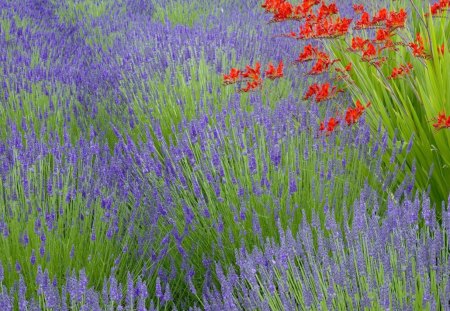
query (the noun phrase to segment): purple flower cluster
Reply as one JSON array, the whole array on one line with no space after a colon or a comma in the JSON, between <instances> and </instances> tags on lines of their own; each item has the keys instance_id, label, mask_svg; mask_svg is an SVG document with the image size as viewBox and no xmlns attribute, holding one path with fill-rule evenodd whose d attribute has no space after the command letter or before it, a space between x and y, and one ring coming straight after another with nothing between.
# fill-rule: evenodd
<instances>
[{"instance_id":1,"label":"purple flower cluster","mask_svg":"<svg viewBox=\"0 0 450 311\"><path fill-rule=\"evenodd\" d=\"M59 286L56 278L52 279L47 270L43 271L40 265L37 269L37 276L34 284L25 284L21 274L16 289L9 291L2 283L2 277L3 267L0 262L0 284L1 288L0 299L0 306L1 310L10 311L15 310L16 305L20 311L29 310L85 310L136 310L140 311L151 310L156 310L153 301L148 303L148 292L147 285L138 277L135 281L129 273L125 284L125 288L117 282L116 278L112 275L108 280L105 280L102 291L97 291L88 286L88 279L84 270L81 270L78 275L73 272L67 274L65 283ZM27 299L27 287L36 288L36 291L31 299ZM166 288L164 298L170 301L170 289ZM149 304L150 308L145 307Z\"/></svg>"},{"instance_id":2,"label":"purple flower cluster","mask_svg":"<svg viewBox=\"0 0 450 311\"><path fill-rule=\"evenodd\" d=\"M344 223L343 229L335 220L333 208L328 209L326 219L322 224L315 213L311 224L303 220L295 236L289 228L286 232L280 226L280 241L268 239L262 247L251 250L243 248L236 252L236 265L227 267L215 266L219 285L204 292L202 310L272 310L274 305L285 310L310 309L319 310L323 307L330 311L345 308L362 310L367 308L374 309L414 310L419 309L450 310L450 259L449 255L450 217L450 203L443 207L442 226L437 223L429 208L429 198L426 194L397 202L389 199L386 217L380 218L379 194L367 187L354 204L353 224ZM420 231L418 222L430 220Z\"/></svg>"}]
</instances>

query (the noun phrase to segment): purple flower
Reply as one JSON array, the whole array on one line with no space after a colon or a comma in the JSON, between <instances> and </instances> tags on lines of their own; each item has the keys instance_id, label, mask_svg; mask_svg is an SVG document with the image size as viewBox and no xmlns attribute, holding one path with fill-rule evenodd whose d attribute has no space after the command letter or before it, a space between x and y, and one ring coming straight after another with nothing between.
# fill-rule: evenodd
<instances>
[{"instance_id":1,"label":"purple flower","mask_svg":"<svg viewBox=\"0 0 450 311\"><path fill-rule=\"evenodd\" d=\"M289 177L289 193L292 194L296 193L298 189L297 190L297 185L296 178L294 174L290 174Z\"/></svg>"},{"instance_id":2,"label":"purple flower","mask_svg":"<svg viewBox=\"0 0 450 311\"><path fill-rule=\"evenodd\" d=\"M159 275L156 280L156 286L155 293L156 297L160 300L164 297L163 296L160 280Z\"/></svg>"}]
</instances>

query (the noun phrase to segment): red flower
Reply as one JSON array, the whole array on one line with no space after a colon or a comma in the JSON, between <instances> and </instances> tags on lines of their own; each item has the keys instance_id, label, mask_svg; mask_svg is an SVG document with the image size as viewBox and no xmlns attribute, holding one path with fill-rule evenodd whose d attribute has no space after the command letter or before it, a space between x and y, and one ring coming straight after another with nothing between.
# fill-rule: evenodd
<instances>
[{"instance_id":1,"label":"red flower","mask_svg":"<svg viewBox=\"0 0 450 311\"><path fill-rule=\"evenodd\" d=\"M363 49L362 60L365 61L370 61L376 58L378 54L378 53L375 47L372 43L368 43L364 50Z\"/></svg>"},{"instance_id":2,"label":"red flower","mask_svg":"<svg viewBox=\"0 0 450 311\"><path fill-rule=\"evenodd\" d=\"M311 69L307 74L310 75L318 75L324 73L336 62L340 61L339 59L331 60L327 59L327 60L322 59L318 59Z\"/></svg>"},{"instance_id":3,"label":"red flower","mask_svg":"<svg viewBox=\"0 0 450 311\"><path fill-rule=\"evenodd\" d=\"M251 66L247 65L245 70L246 71L242 72L242 77L245 78L250 79L255 81L256 80L260 79L260 70L261 66L259 62L256 62L255 66L253 69Z\"/></svg>"},{"instance_id":4,"label":"red flower","mask_svg":"<svg viewBox=\"0 0 450 311\"><path fill-rule=\"evenodd\" d=\"M299 39L297 33L292 31L291 32L277 35L273 36L274 37L284 37L296 39Z\"/></svg>"},{"instance_id":5,"label":"red flower","mask_svg":"<svg viewBox=\"0 0 450 311\"><path fill-rule=\"evenodd\" d=\"M442 45L438 47L438 52L440 55L444 55L445 53L445 47L444 42Z\"/></svg>"},{"instance_id":6,"label":"red flower","mask_svg":"<svg viewBox=\"0 0 450 311\"><path fill-rule=\"evenodd\" d=\"M357 106L354 108L349 107L346 112L345 119L347 125L355 124L362 115L365 109L369 107L370 106L370 102L367 103L365 107L361 104L359 100L357 100L355 104Z\"/></svg>"},{"instance_id":7,"label":"red flower","mask_svg":"<svg viewBox=\"0 0 450 311\"><path fill-rule=\"evenodd\" d=\"M370 40L361 38L362 37L353 37L351 42L351 46L349 50L355 52L362 51L369 42L370 44Z\"/></svg>"},{"instance_id":8,"label":"red flower","mask_svg":"<svg viewBox=\"0 0 450 311\"><path fill-rule=\"evenodd\" d=\"M303 11L310 11L313 6L318 4L322 1L320 0L303 0L303 2L298 6L301 6Z\"/></svg>"},{"instance_id":9,"label":"red flower","mask_svg":"<svg viewBox=\"0 0 450 311\"><path fill-rule=\"evenodd\" d=\"M239 69L235 68L231 68L230 73L228 74L224 74L223 77L223 83L226 85L235 83L239 80L241 76L241 72Z\"/></svg>"},{"instance_id":10,"label":"red flower","mask_svg":"<svg viewBox=\"0 0 450 311\"><path fill-rule=\"evenodd\" d=\"M324 122L321 122L320 124L319 131L321 131L325 130L325 127Z\"/></svg>"},{"instance_id":11,"label":"red flower","mask_svg":"<svg viewBox=\"0 0 450 311\"><path fill-rule=\"evenodd\" d=\"M392 38L393 32L388 29L378 29L375 38L372 42L376 44L383 44L383 45L380 50L389 49L396 51L399 50L395 47L399 45L404 45L404 43L402 42L394 42Z\"/></svg>"},{"instance_id":12,"label":"red flower","mask_svg":"<svg viewBox=\"0 0 450 311\"><path fill-rule=\"evenodd\" d=\"M438 114L437 118L433 118L433 121L437 122L433 124L433 126L436 130L440 130L446 128L450 128L450 115L448 116L447 117L445 112L442 112Z\"/></svg>"},{"instance_id":13,"label":"red flower","mask_svg":"<svg viewBox=\"0 0 450 311\"><path fill-rule=\"evenodd\" d=\"M381 8L378 13L374 16L372 20L372 24L376 25L380 23L384 23L387 22L388 16L388 12L386 8Z\"/></svg>"},{"instance_id":14,"label":"red flower","mask_svg":"<svg viewBox=\"0 0 450 311\"><path fill-rule=\"evenodd\" d=\"M352 67L352 63L349 63L345 68L345 69L347 72L351 71Z\"/></svg>"},{"instance_id":15,"label":"red flower","mask_svg":"<svg viewBox=\"0 0 450 311\"><path fill-rule=\"evenodd\" d=\"M389 79L401 78L402 77L410 73L410 72L413 68L413 67L411 63L408 63L406 64L396 68L393 68L393 70L391 74L388 78Z\"/></svg>"},{"instance_id":16,"label":"red flower","mask_svg":"<svg viewBox=\"0 0 450 311\"><path fill-rule=\"evenodd\" d=\"M335 97L338 93L343 92L343 90L342 89L338 89L334 85L330 90L330 85L328 82L321 85L316 83L312 84L308 89L303 98L305 100L309 99L315 95L315 99L316 103L317 103L328 100Z\"/></svg>"},{"instance_id":17,"label":"red flower","mask_svg":"<svg viewBox=\"0 0 450 311\"><path fill-rule=\"evenodd\" d=\"M294 9L292 4L289 2L285 1L281 3L277 6L277 7L273 17L270 23L275 22L279 22L287 20L291 18L293 14Z\"/></svg>"},{"instance_id":18,"label":"red flower","mask_svg":"<svg viewBox=\"0 0 450 311\"><path fill-rule=\"evenodd\" d=\"M319 8L317 13L318 17L318 19L323 19L333 15L338 14L338 9L335 2L331 3L327 6L323 1L322 4Z\"/></svg>"},{"instance_id":19,"label":"red flower","mask_svg":"<svg viewBox=\"0 0 450 311\"><path fill-rule=\"evenodd\" d=\"M378 29L376 33L376 37L374 41L377 42L383 42L388 40L392 40L391 38L392 34L391 32L385 29Z\"/></svg>"},{"instance_id":20,"label":"red flower","mask_svg":"<svg viewBox=\"0 0 450 311\"><path fill-rule=\"evenodd\" d=\"M404 28L405 26L406 21L407 17L407 13L404 9L400 9L398 12L392 11L390 12L388 17L386 21L386 26L392 31L398 28Z\"/></svg>"},{"instance_id":21,"label":"red flower","mask_svg":"<svg viewBox=\"0 0 450 311\"><path fill-rule=\"evenodd\" d=\"M372 23L369 13L364 11L361 15L360 20L357 21L354 28L356 30L363 29L367 29L377 27L377 26Z\"/></svg>"},{"instance_id":22,"label":"red flower","mask_svg":"<svg viewBox=\"0 0 450 311\"><path fill-rule=\"evenodd\" d=\"M335 29L336 33L340 36L345 34L348 32L352 19L344 18L342 19L338 18L337 22L336 20Z\"/></svg>"},{"instance_id":23,"label":"red flower","mask_svg":"<svg viewBox=\"0 0 450 311\"><path fill-rule=\"evenodd\" d=\"M312 38L314 34L314 30L312 24L308 22L307 22L300 26L298 38L304 40Z\"/></svg>"},{"instance_id":24,"label":"red flower","mask_svg":"<svg viewBox=\"0 0 450 311\"><path fill-rule=\"evenodd\" d=\"M340 67L335 68L336 72L341 73L337 75L336 74L335 80L337 81L341 80L345 80L350 79L350 75L347 73L351 71L352 67L352 63L348 63L344 68L345 69L339 68Z\"/></svg>"},{"instance_id":25,"label":"red flower","mask_svg":"<svg viewBox=\"0 0 450 311\"><path fill-rule=\"evenodd\" d=\"M320 87L317 83L313 83L315 84L310 85L308 89L303 98L305 100L306 100L317 94L317 93L320 89Z\"/></svg>"},{"instance_id":26,"label":"red flower","mask_svg":"<svg viewBox=\"0 0 450 311\"><path fill-rule=\"evenodd\" d=\"M262 87L262 81L260 78L259 80L249 81L247 83L246 87L239 90L238 92L247 92L251 91L256 90Z\"/></svg>"},{"instance_id":27,"label":"red flower","mask_svg":"<svg viewBox=\"0 0 450 311\"><path fill-rule=\"evenodd\" d=\"M265 76L270 79L272 80L283 77L283 67L284 65L282 60L281 60L276 69L274 66L271 62L268 64L268 68L265 72Z\"/></svg>"},{"instance_id":28,"label":"red flower","mask_svg":"<svg viewBox=\"0 0 450 311\"><path fill-rule=\"evenodd\" d=\"M317 47L313 47L312 44L309 44L305 46L303 50L299 55L295 62L306 62L319 59L328 60L329 56L324 52L319 50Z\"/></svg>"},{"instance_id":29,"label":"red flower","mask_svg":"<svg viewBox=\"0 0 450 311\"><path fill-rule=\"evenodd\" d=\"M261 7L266 9L264 10L268 13L275 13L278 11L278 7L286 0L265 0L265 1L261 6Z\"/></svg>"},{"instance_id":30,"label":"red flower","mask_svg":"<svg viewBox=\"0 0 450 311\"><path fill-rule=\"evenodd\" d=\"M364 6L360 4L353 4L353 9L355 13L360 14L364 12Z\"/></svg>"},{"instance_id":31,"label":"red flower","mask_svg":"<svg viewBox=\"0 0 450 311\"><path fill-rule=\"evenodd\" d=\"M445 11L446 10L450 9L450 0L440 0L440 1L433 4L430 9L432 17L441 17L440 13L441 14L443 14ZM425 16L429 16L429 13L426 13Z\"/></svg>"},{"instance_id":32,"label":"red flower","mask_svg":"<svg viewBox=\"0 0 450 311\"><path fill-rule=\"evenodd\" d=\"M345 18L341 19L339 16L338 18L334 19L329 18L321 20L319 19L315 25L313 38L335 38L346 34L350 26L352 20Z\"/></svg>"},{"instance_id":33,"label":"red flower","mask_svg":"<svg viewBox=\"0 0 450 311\"><path fill-rule=\"evenodd\" d=\"M343 92L343 90L341 89L337 89L336 85L332 87L330 91L330 84L328 83L324 83L326 84L323 84L316 94L316 98L315 99L316 103L317 103L331 99L335 97L338 93Z\"/></svg>"},{"instance_id":34,"label":"red flower","mask_svg":"<svg viewBox=\"0 0 450 311\"><path fill-rule=\"evenodd\" d=\"M327 134L328 135L334 131L338 125L339 124L339 120L338 120L333 117L331 117L328 121L327 123L326 121L326 127L324 122L322 122L320 124L319 131L322 131L326 130Z\"/></svg>"},{"instance_id":35,"label":"red flower","mask_svg":"<svg viewBox=\"0 0 450 311\"><path fill-rule=\"evenodd\" d=\"M420 33L417 33L415 42L412 42L407 45L412 49L414 57L415 56L421 58L427 59L431 58L431 56L425 53L425 50L423 38L421 37Z\"/></svg>"}]
</instances>

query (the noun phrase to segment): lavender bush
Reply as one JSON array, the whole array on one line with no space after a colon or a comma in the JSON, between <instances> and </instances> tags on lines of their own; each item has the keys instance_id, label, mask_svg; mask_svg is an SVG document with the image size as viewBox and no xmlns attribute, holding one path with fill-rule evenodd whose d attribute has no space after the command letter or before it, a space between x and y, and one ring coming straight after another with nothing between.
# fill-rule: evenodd
<instances>
[{"instance_id":1,"label":"lavender bush","mask_svg":"<svg viewBox=\"0 0 450 311\"><path fill-rule=\"evenodd\" d=\"M379 194L366 186L360 197L354 204L355 215L351 224L345 222L342 228L333 217L334 207L326 207L326 222L320 223L318 215L314 215L311 223L302 222L296 235L291 230L285 231L280 227L280 242L268 239L262 248L236 250L236 268L217 264L216 271L219 281L217 287L204 293L202 307L206 310L302 310L306 309L319 310L446 310L450 309L449 248L450 209L443 204L443 220L442 227L437 223L427 195L420 195L397 202L389 198L386 217L379 217ZM426 224L419 231L419 224L422 220Z\"/></svg>"}]
</instances>

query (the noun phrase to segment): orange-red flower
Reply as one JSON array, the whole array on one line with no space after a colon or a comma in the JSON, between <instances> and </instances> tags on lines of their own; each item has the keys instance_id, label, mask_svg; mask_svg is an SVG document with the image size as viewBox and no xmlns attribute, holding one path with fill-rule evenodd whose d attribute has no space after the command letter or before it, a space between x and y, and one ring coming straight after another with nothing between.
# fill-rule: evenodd
<instances>
[{"instance_id":1,"label":"orange-red flower","mask_svg":"<svg viewBox=\"0 0 450 311\"><path fill-rule=\"evenodd\" d=\"M270 62L269 61L268 68L265 72L265 74L266 78L268 78L272 80L283 77L283 69L284 65L282 60L281 60L276 68L275 69L274 65Z\"/></svg>"},{"instance_id":2,"label":"orange-red flower","mask_svg":"<svg viewBox=\"0 0 450 311\"><path fill-rule=\"evenodd\" d=\"M303 98L305 100L306 100L317 94L321 87L317 83L313 83L315 84L310 85L308 89Z\"/></svg>"},{"instance_id":3,"label":"orange-red flower","mask_svg":"<svg viewBox=\"0 0 450 311\"><path fill-rule=\"evenodd\" d=\"M336 14L339 12L335 2L331 3L327 6L323 1L322 4L319 8L317 13L318 19L323 19Z\"/></svg>"},{"instance_id":4,"label":"orange-red flower","mask_svg":"<svg viewBox=\"0 0 450 311\"><path fill-rule=\"evenodd\" d=\"M363 11L359 20L358 21L357 20L354 28L355 30L366 29L381 27L378 25L373 23L370 16L368 12L364 11Z\"/></svg>"},{"instance_id":5,"label":"orange-red flower","mask_svg":"<svg viewBox=\"0 0 450 311\"><path fill-rule=\"evenodd\" d=\"M274 13L274 15L270 22L270 23L275 22L279 22L291 19L294 11L294 7L293 6L290 2L285 1L278 4L278 5Z\"/></svg>"},{"instance_id":6,"label":"orange-red flower","mask_svg":"<svg viewBox=\"0 0 450 311\"><path fill-rule=\"evenodd\" d=\"M395 47L399 45L404 45L404 43L402 42L394 42L392 37L394 33L390 30L388 29L378 29L376 33L375 39L371 41L375 44L382 44L382 46L379 50L390 49L395 51L399 50Z\"/></svg>"},{"instance_id":7,"label":"orange-red flower","mask_svg":"<svg viewBox=\"0 0 450 311\"><path fill-rule=\"evenodd\" d=\"M260 70L261 66L259 62L256 62L254 69L249 65L246 66L245 71L240 71L239 69L233 68L231 69L229 74L223 74L223 84L232 84L241 81L247 81L247 86L239 90L239 92L248 92L260 88L262 85L263 80L261 79L261 75Z\"/></svg>"},{"instance_id":8,"label":"orange-red flower","mask_svg":"<svg viewBox=\"0 0 450 311\"><path fill-rule=\"evenodd\" d=\"M274 37L284 37L296 39L299 39L297 33L293 31L292 31L288 33L285 33L272 36Z\"/></svg>"},{"instance_id":9,"label":"orange-red flower","mask_svg":"<svg viewBox=\"0 0 450 311\"><path fill-rule=\"evenodd\" d=\"M386 20L386 27L390 29L390 31L392 31L399 28L404 28L405 26L406 21L407 17L407 13L404 9L400 9L398 12L392 11L389 14L389 15Z\"/></svg>"},{"instance_id":10,"label":"orange-red flower","mask_svg":"<svg viewBox=\"0 0 450 311\"><path fill-rule=\"evenodd\" d=\"M343 92L343 90L341 89L339 89L335 86L332 87L330 91L330 84L328 83L326 83L322 85L322 86L318 91L316 94L316 98L315 99L316 103L317 103L331 99L335 97L338 93Z\"/></svg>"},{"instance_id":11,"label":"orange-red flower","mask_svg":"<svg viewBox=\"0 0 450 311\"><path fill-rule=\"evenodd\" d=\"M372 20L372 24L374 25L378 25L382 23L386 23L388 18L388 12L386 8L383 8L379 10L376 15L373 16Z\"/></svg>"},{"instance_id":12,"label":"orange-red flower","mask_svg":"<svg viewBox=\"0 0 450 311\"><path fill-rule=\"evenodd\" d=\"M312 44L309 44L305 46L303 50L299 55L295 62L306 62L319 59L328 60L329 56L324 52L319 50L317 47L313 47Z\"/></svg>"},{"instance_id":13,"label":"orange-red flower","mask_svg":"<svg viewBox=\"0 0 450 311\"><path fill-rule=\"evenodd\" d=\"M360 4L353 4L353 9L355 13L360 14L364 12L364 6Z\"/></svg>"},{"instance_id":14,"label":"orange-red flower","mask_svg":"<svg viewBox=\"0 0 450 311\"><path fill-rule=\"evenodd\" d=\"M261 66L259 62L256 62L255 66L253 69L250 65L246 65L245 71L243 72L242 73L242 77L247 79L256 80L260 79L260 70Z\"/></svg>"},{"instance_id":15,"label":"orange-red flower","mask_svg":"<svg viewBox=\"0 0 450 311\"><path fill-rule=\"evenodd\" d=\"M235 68L231 68L230 73L228 74L224 74L223 77L223 82L225 85L232 84L236 83L241 77L241 72L239 69Z\"/></svg>"},{"instance_id":16,"label":"orange-red flower","mask_svg":"<svg viewBox=\"0 0 450 311\"><path fill-rule=\"evenodd\" d=\"M335 62L339 62L341 60L337 59L332 60L326 59L318 59L311 69L307 74L310 75L318 75L326 72Z\"/></svg>"},{"instance_id":17,"label":"orange-red flower","mask_svg":"<svg viewBox=\"0 0 450 311\"><path fill-rule=\"evenodd\" d=\"M442 15L445 11L450 9L450 0L441 0L432 4L430 10L432 17L441 17ZM429 16L429 13L426 13L425 16Z\"/></svg>"},{"instance_id":18,"label":"orange-red flower","mask_svg":"<svg viewBox=\"0 0 450 311\"><path fill-rule=\"evenodd\" d=\"M247 92L256 90L261 88L262 86L262 79L258 79L260 80L248 81L246 87L245 87L241 89L237 91L239 92Z\"/></svg>"},{"instance_id":19,"label":"orange-red flower","mask_svg":"<svg viewBox=\"0 0 450 311\"><path fill-rule=\"evenodd\" d=\"M297 20L305 18L312 14L312 7L320 3L322 1L320 0L302 0L304 1L294 8L294 15Z\"/></svg>"},{"instance_id":20,"label":"orange-red flower","mask_svg":"<svg viewBox=\"0 0 450 311\"><path fill-rule=\"evenodd\" d=\"M415 42L412 42L407 45L412 49L413 55L420 58L429 59L431 56L426 53L425 50L423 38L421 37L420 33L417 33L416 36Z\"/></svg>"},{"instance_id":21,"label":"orange-red flower","mask_svg":"<svg viewBox=\"0 0 450 311\"><path fill-rule=\"evenodd\" d=\"M335 97L338 93L343 92L343 90L342 89L338 89L336 86L330 87L330 85L327 81L326 83L320 85L320 84L315 83L310 86L309 87L303 98L304 100L309 99L315 95L315 99L316 103L317 103L328 100Z\"/></svg>"},{"instance_id":22,"label":"orange-red flower","mask_svg":"<svg viewBox=\"0 0 450 311\"><path fill-rule=\"evenodd\" d=\"M298 57L295 61L298 62L306 62L314 60L316 56L315 56L317 52L317 48L313 47L312 44L307 44L309 45L304 46L302 53L301 51Z\"/></svg>"},{"instance_id":23,"label":"orange-red flower","mask_svg":"<svg viewBox=\"0 0 450 311\"><path fill-rule=\"evenodd\" d=\"M445 53L445 47L444 42L442 45L438 47L438 52L440 55L444 55Z\"/></svg>"},{"instance_id":24,"label":"orange-red flower","mask_svg":"<svg viewBox=\"0 0 450 311\"><path fill-rule=\"evenodd\" d=\"M349 72L350 70L351 72L352 67L352 63L351 63L347 64L347 66L345 67L345 71Z\"/></svg>"},{"instance_id":25,"label":"orange-red flower","mask_svg":"<svg viewBox=\"0 0 450 311\"><path fill-rule=\"evenodd\" d=\"M306 22L302 25L300 27L298 38L299 39L305 40L313 38L316 39L331 38L335 38L346 34L350 26L352 20L350 19L337 17L337 18L319 16L319 15L316 16L311 14L306 18Z\"/></svg>"},{"instance_id":26,"label":"orange-red flower","mask_svg":"<svg viewBox=\"0 0 450 311\"><path fill-rule=\"evenodd\" d=\"M437 117L432 119L432 120L436 122L433 125L433 126L436 130L440 130L446 128L450 128L450 115L447 116L445 112L440 112Z\"/></svg>"},{"instance_id":27,"label":"orange-red flower","mask_svg":"<svg viewBox=\"0 0 450 311\"><path fill-rule=\"evenodd\" d=\"M369 42L370 44L370 40L361 38L362 37L353 37L351 43L349 50L353 52L363 51L365 47Z\"/></svg>"},{"instance_id":28,"label":"orange-red flower","mask_svg":"<svg viewBox=\"0 0 450 311\"><path fill-rule=\"evenodd\" d=\"M320 3L323 0L303 0L301 4L300 4L303 8L305 10L309 10L314 6Z\"/></svg>"},{"instance_id":29,"label":"orange-red flower","mask_svg":"<svg viewBox=\"0 0 450 311\"><path fill-rule=\"evenodd\" d=\"M375 47L372 43L368 43L364 49L363 48L362 59L364 61L371 61L375 59L378 55L378 52Z\"/></svg>"},{"instance_id":30,"label":"orange-red flower","mask_svg":"<svg viewBox=\"0 0 450 311\"><path fill-rule=\"evenodd\" d=\"M378 29L376 33L375 40L373 41L378 42L383 42L388 40L392 40L391 37L392 37L392 33L389 31L385 29Z\"/></svg>"},{"instance_id":31,"label":"orange-red flower","mask_svg":"<svg viewBox=\"0 0 450 311\"><path fill-rule=\"evenodd\" d=\"M275 13L277 12L279 7L282 3L286 2L286 0L265 0L265 2L261 5L262 9L263 7L267 13Z\"/></svg>"},{"instance_id":32,"label":"orange-red flower","mask_svg":"<svg viewBox=\"0 0 450 311\"><path fill-rule=\"evenodd\" d=\"M313 28L313 25L309 22L307 22L300 26L298 38L304 40L312 38L314 36L315 32Z\"/></svg>"},{"instance_id":33,"label":"orange-red flower","mask_svg":"<svg viewBox=\"0 0 450 311\"><path fill-rule=\"evenodd\" d=\"M324 122L321 122L320 124L319 131L323 131L326 130L327 135L328 135L334 131L338 125L340 121L333 117L332 117L326 122L326 126Z\"/></svg>"},{"instance_id":34,"label":"orange-red flower","mask_svg":"<svg viewBox=\"0 0 450 311\"><path fill-rule=\"evenodd\" d=\"M338 17L334 19L330 18L321 20L315 24L313 38L334 38L345 35L347 33L351 23L353 19L342 18Z\"/></svg>"},{"instance_id":35,"label":"orange-red flower","mask_svg":"<svg viewBox=\"0 0 450 311\"><path fill-rule=\"evenodd\" d=\"M367 103L366 106L363 106L358 99L355 104L357 106L353 108L349 107L346 112L345 119L345 120L348 126L349 125L356 123L362 115L364 111L364 110L370 106L370 102Z\"/></svg>"},{"instance_id":36,"label":"orange-red flower","mask_svg":"<svg viewBox=\"0 0 450 311\"><path fill-rule=\"evenodd\" d=\"M266 12L275 14L269 23L280 22L288 20L297 20L299 21L309 16L312 12L311 8L322 0L305 0L300 4L296 6L287 1L283 0L266 0L261 7L265 8Z\"/></svg>"},{"instance_id":37,"label":"orange-red flower","mask_svg":"<svg viewBox=\"0 0 450 311\"><path fill-rule=\"evenodd\" d=\"M345 34L348 32L352 19L345 18L341 19L339 17L335 23L335 29L334 29L337 34L338 35L340 36Z\"/></svg>"},{"instance_id":38,"label":"orange-red flower","mask_svg":"<svg viewBox=\"0 0 450 311\"><path fill-rule=\"evenodd\" d=\"M408 64L402 65L399 67L397 67L393 68L393 70L391 74L388 78L389 79L394 79L403 77L410 73L413 68L412 64L410 63L406 63Z\"/></svg>"}]
</instances>

